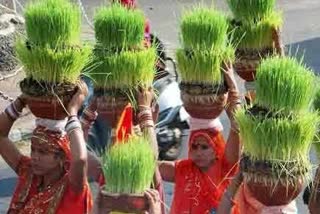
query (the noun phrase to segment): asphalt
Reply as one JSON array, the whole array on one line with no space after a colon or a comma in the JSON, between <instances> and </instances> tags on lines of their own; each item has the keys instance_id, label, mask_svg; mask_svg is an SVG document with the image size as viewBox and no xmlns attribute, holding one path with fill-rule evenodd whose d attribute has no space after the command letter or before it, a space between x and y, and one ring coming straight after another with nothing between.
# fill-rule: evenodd
<instances>
[{"instance_id":1,"label":"asphalt","mask_svg":"<svg viewBox=\"0 0 320 214\"><path fill-rule=\"evenodd\" d=\"M279 9L283 12L284 20L284 26L282 32L282 36L283 40L286 45L288 52L297 57L303 57L306 64L313 69L316 74L320 72L320 37L320 26L318 22L320 19L320 0L279 0L277 4ZM143 9L150 20L152 26L152 30L165 44L170 55L174 56L175 49L179 47L178 24L181 13L184 9L189 8L202 2L207 5L213 5L217 8L228 12L225 2L227 0L218 0L214 1L204 0L200 1L194 0L139 0L139 7ZM16 181L16 179L13 173L0 158L0 213L5 213ZM17 81L21 79L24 75L19 76L6 82L0 82L0 89L5 91L12 96L17 96L19 92L16 86ZM93 14L97 7L103 5L104 0L82 0L84 8L91 23ZM83 36L84 40L92 40L94 34L84 18L83 20ZM172 185L166 184L167 199L166 202L169 206L172 195ZM228 120L225 115L221 115L221 119L225 128L225 135L227 135L229 125ZM301 203L301 199L299 196L298 205L300 214L308 213L306 207ZM314 153L312 151L310 156L313 163L316 164L317 161ZM19 127L30 127L30 121L25 121ZM0 101L0 111L8 104L4 101ZM243 82L238 79L239 86L243 88ZM21 0L22 5L25 5L26 1ZM76 3L80 0L74 0Z\"/></svg>"}]
</instances>

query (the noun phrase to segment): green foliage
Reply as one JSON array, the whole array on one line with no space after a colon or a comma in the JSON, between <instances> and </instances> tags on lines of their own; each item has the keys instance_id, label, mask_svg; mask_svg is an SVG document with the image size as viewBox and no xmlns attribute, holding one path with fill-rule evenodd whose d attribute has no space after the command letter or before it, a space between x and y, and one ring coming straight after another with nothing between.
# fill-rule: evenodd
<instances>
[{"instance_id":1,"label":"green foliage","mask_svg":"<svg viewBox=\"0 0 320 214\"><path fill-rule=\"evenodd\" d=\"M156 164L155 156L149 143L147 139L143 137L133 137L127 141L129 142L118 143L114 145L106 152L102 158L102 167L107 183L105 187L105 191L112 193L133 193L140 194L144 192L147 188L150 188L155 170Z\"/></svg>"},{"instance_id":2,"label":"green foliage","mask_svg":"<svg viewBox=\"0 0 320 214\"><path fill-rule=\"evenodd\" d=\"M37 45L45 47L50 46L48 47L55 48L59 44L63 46L66 45L75 44L79 43L80 35L81 19L79 7L76 5L71 4L68 0L43 0L41 1L33 2L28 5L25 11L25 22L28 41L33 45Z\"/></svg>"},{"instance_id":3,"label":"green foliage","mask_svg":"<svg viewBox=\"0 0 320 214\"><path fill-rule=\"evenodd\" d=\"M307 68L300 62L293 58L277 56L263 60L260 66L257 70L256 83L256 99L255 101L259 106L267 108L272 111L284 111L288 113L295 112L308 111L311 106L314 96L314 86L315 80L313 72Z\"/></svg>"},{"instance_id":4,"label":"green foliage","mask_svg":"<svg viewBox=\"0 0 320 214\"><path fill-rule=\"evenodd\" d=\"M101 51L95 51L95 55L92 64L92 69L88 74L93 80L96 88L114 89L119 88L136 88L139 86L151 86L154 76L154 69L156 57L155 50L154 48L150 48L145 50L135 51L122 51L117 53L113 53Z\"/></svg>"},{"instance_id":5,"label":"green foliage","mask_svg":"<svg viewBox=\"0 0 320 214\"><path fill-rule=\"evenodd\" d=\"M221 49L227 45L227 37L228 23L226 18L224 14L215 10L210 8L199 7L187 12L183 15L180 26L182 42L185 49L197 50L208 49L212 49L213 47L217 49Z\"/></svg>"},{"instance_id":6,"label":"green foliage","mask_svg":"<svg viewBox=\"0 0 320 214\"><path fill-rule=\"evenodd\" d=\"M144 30L145 18L142 11L136 9L134 10L124 7L117 3L107 7L100 8L94 18L94 22L95 32L97 43L101 44L105 48L110 50L117 49L126 49L134 47L140 47L142 44L144 36Z\"/></svg>"},{"instance_id":7,"label":"green foliage","mask_svg":"<svg viewBox=\"0 0 320 214\"><path fill-rule=\"evenodd\" d=\"M79 48L74 48L54 49L47 47L34 46L29 49L26 45L24 41L20 40L16 44L16 50L17 56L21 63L24 67L27 77L32 77L34 80L43 81L50 83L57 83L66 82L75 83L79 78L81 71L85 66L88 63L91 50L89 47Z\"/></svg>"}]
</instances>

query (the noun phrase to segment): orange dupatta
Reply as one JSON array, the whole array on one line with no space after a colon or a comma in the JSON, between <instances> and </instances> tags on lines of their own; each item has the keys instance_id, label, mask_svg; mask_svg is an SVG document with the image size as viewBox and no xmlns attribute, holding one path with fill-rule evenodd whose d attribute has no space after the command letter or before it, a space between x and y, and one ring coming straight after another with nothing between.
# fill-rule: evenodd
<instances>
[{"instance_id":1,"label":"orange dupatta","mask_svg":"<svg viewBox=\"0 0 320 214\"><path fill-rule=\"evenodd\" d=\"M174 197L170 214L209 214L213 209L217 209L221 198L227 186L230 182L233 176L237 171L237 166L231 166L224 157L225 146L225 142L221 133L214 129L204 129L202 130L192 131L189 143L189 148L191 148L191 144L193 143L195 138L201 135L207 139L210 146L214 149L217 159L216 161L207 172L203 172L195 165L191 159L184 160L176 162L175 171L175 186Z\"/></svg>"}]
</instances>

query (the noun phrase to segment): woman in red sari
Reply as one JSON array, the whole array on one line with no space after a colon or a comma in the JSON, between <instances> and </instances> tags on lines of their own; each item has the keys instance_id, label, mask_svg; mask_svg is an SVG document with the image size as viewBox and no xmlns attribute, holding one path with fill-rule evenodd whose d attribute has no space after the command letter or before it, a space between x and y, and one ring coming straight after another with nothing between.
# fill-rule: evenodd
<instances>
[{"instance_id":1,"label":"woman in red sari","mask_svg":"<svg viewBox=\"0 0 320 214\"><path fill-rule=\"evenodd\" d=\"M214 128L201 129L191 132L189 143L189 159L173 162L164 161L159 163L160 173L164 181L175 182L174 196L170 213L175 214L209 214L214 213L218 206L221 198L227 186L234 175L237 171L240 154L240 144L237 126L233 116L235 110L240 107L239 96L238 91L232 70L225 72L225 80L227 81L229 89L228 100L226 111L229 117L231 124L231 130L226 145L220 129Z\"/></svg>"},{"instance_id":2,"label":"woman in red sari","mask_svg":"<svg viewBox=\"0 0 320 214\"><path fill-rule=\"evenodd\" d=\"M16 100L1 113L0 118L0 154L7 163L18 175L18 182L8 212L9 214L13 214L17 213L22 214L52 214L56 213L60 214L73 213L89 213L91 209L92 205L91 195L87 181L86 171L87 165L87 152L80 123L76 116L78 111L82 104L87 93L87 89L85 85L80 85L78 91L74 96L67 109L70 115L65 128L66 132L54 131L42 126L37 126L33 133L31 141L31 157L24 156L8 138L8 134L14 122L19 117L25 105L22 95Z\"/></svg>"}]
</instances>

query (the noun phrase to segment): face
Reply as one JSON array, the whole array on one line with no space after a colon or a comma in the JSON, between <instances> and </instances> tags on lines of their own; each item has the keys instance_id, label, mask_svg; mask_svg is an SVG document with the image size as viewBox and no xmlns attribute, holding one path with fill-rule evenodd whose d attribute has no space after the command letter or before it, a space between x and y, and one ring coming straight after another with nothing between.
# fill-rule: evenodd
<instances>
[{"instance_id":1,"label":"face","mask_svg":"<svg viewBox=\"0 0 320 214\"><path fill-rule=\"evenodd\" d=\"M61 167L63 167L64 160L63 155L60 151L60 153L55 153L47 150L43 148L43 146L35 144L31 144L31 162L33 173L40 176L43 176L50 173L51 172L57 172L61 171Z\"/></svg>"},{"instance_id":2,"label":"face","mask_svg":"<svg viewBox=\"0 0 320 214\"><path fill-rule=\"evenodd\" d=\"M190 151L190 157L192 160L199 168L204 169L208 169L214 162L216 158L214 150L212 148L205 137L199 136L194 139L194 141L191 146Z\"/></svg>"}]
</instances>

